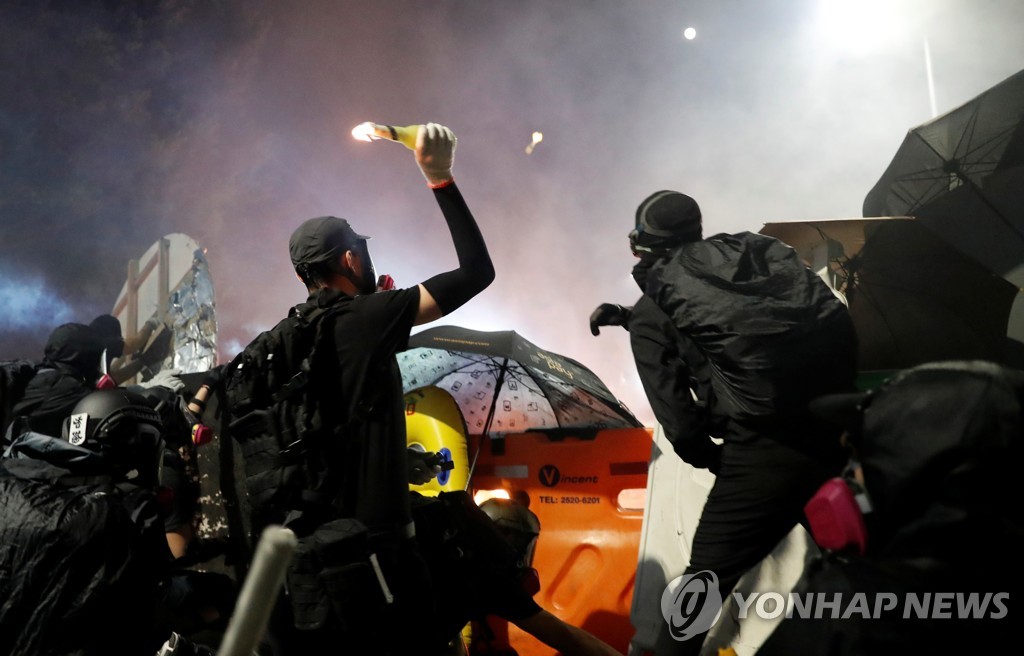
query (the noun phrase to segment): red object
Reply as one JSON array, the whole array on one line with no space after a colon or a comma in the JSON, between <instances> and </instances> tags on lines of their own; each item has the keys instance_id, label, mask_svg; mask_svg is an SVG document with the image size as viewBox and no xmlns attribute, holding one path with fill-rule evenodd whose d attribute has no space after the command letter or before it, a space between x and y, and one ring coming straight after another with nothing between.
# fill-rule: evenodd
<instances>
[{"instance_id":1,"label":"red object","mask_svg":"<svg viewBox=\"0 0 1024 656\"><path fill-rule=\"evenodd\" d=\"M212 428L203 424L195 424L192 429L192 440L194 445L198 447L207 444L213 440L214 434Z\"/></svg>"},{"instance_id":2,"label":"red object","mask_svg":"<svg viewBox=\"0 0 1024 656\"><path fill-rule=\"evenodd\" d=\"M171 488L167 486L160 486L155 492L156 503L163 517L167 517L171 515L174 509L174 505L176 496L175 491Z\"/></svg>"},{"instance_id":3,"label":"red object","mask_svg":"<svg viewBox=\"0 0 1024 656\"><path fill-rule=\"evenodd\" d=\"M861 555L865 553L867 538L867 532L862 513L853 492L845 479L836 477L826 482L808 502L804 509L813 538L820 547L835 551L852 550Z\"/></svg>"},{"instance_id":4,"label":"red object","mask_svg":"<svg viewBox=\"0 0 1024 656\"><path fill-rule=\"evenodd\" d=\"M97 382L95 386L97 390L106 390L113 389L117 387L117 383L110 375L105 373L101 377Z\"/></svg>"},{"instance_id":5,"label":"red object","mask_svg":"<svg viewBox=\"0 0 1024 656\"><path fill-rule=\"evenodd\" d=\"M387 291L391 290L395 288L395 284L394 280L389 274L383 274L378 277L377 286L377 291Z\"/></svg>"}]
</instances>

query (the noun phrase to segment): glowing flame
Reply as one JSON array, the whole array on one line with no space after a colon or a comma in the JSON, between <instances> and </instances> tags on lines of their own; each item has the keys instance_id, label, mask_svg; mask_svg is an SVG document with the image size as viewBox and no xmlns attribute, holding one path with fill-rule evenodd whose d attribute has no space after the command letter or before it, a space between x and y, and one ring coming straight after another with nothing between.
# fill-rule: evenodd
<instances>
[{"instance_id":1,"label":"glowing flame","mask_svg":"<svg viewBox=\"0 0 1024 656\"><path fill-rule=\"evenodd\" d=\"M376 138L380 138L375 135L375 124L371 122L365 122L358 125L352 129L351 133L354 138L361 141L369 142Z\"/></svg>"},{"instance_id":2,"label":"glowing flame","mask_svg":"<svg viewBox=\"0 0 1024 656\"><path fill-rule=\"evenodd\" d=\"M543 135L540 131L535 131L532 135L532 140L530 144L526 147L525 152L531 155L537 144L539 144L543 139Z\"/></svg>"},{"instance_id":3,"label":"glowing flame","mask_svg":"<svg viewBox=\"0 0 1024 656\"><path fill-rule=\"evenodd\" d=\"M511 499L510 495L508 491L503 489L497 489L493 490L477 490L474 496L474 502L479 505L488 500L493 498L502 499Z\"/></svg>"}]
</instances>

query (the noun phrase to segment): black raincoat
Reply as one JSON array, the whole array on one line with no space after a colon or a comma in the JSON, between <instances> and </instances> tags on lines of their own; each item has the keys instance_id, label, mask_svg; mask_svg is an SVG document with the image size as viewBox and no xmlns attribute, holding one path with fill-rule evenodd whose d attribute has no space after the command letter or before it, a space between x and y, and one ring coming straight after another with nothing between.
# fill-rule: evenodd
<instances>
[{"instance_id":1,"label":"black raincoat","mask_svg":"<svg viewBox=\"0 0 1024 656\"><path fill-rule=\"evenodd\" d=\"M28 382L36 375L36 363L25 360L14 360L10 361L0 362L0 452L4 445L5 434L13 418L13 407L21 400Z\"/></svg>"},{"instance_id":2,"label":"black raincoat","mask_svg":"<svg viewBox=\"0 0 1024 656\"><path fill-rule=\"evenodd\" d=\"M0 654L96 655L155 653L163 639L155 628L155 609L158 585L165 573L170 558L158 511L151 494L135 486L114 483L99 455L59 439L28 432L16 438L0 462Z\"/></svg>"},{"instance_id":3,"label":"black raincoat","mask_svg":"<svg viewBox=\"0 0 1024 656\"><path fill-rule=\"evenodd\" d=\"M1022 579L1017 561L1024 550L1024 507L1020 502L1019 480L1024 438L1024 372L1005 369L985 361L932 363L904 371L866 400L856 444L873 510L865 515L868 548L865 555L827 554L809 565L797 586L797 592L842 596L837 618L829 611L817 619L796 617L785 620L757 653L764 656L812 653L834 656L919 653L968 654L1005 651L1018 641ZM849 610L859 592L866 599L863 608ZM892 608L881 612L889 598L896 603Z\"/></svg>"}]
</instances>

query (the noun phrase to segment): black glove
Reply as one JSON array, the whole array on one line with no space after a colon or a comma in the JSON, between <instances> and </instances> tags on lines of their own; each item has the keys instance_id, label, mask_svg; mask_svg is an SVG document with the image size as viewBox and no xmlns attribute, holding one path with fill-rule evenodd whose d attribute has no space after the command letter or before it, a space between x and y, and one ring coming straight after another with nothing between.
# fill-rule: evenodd
<instances>
[{"instance_id":1,"label":"black glove","mask_svg":"<svg viewBox=\"0 0 1024 656\"><path fill-rule=\"evenodd\" d=\"M171 345L174 335L172 330L165 326L152 339L148 346L139 355L139 360L145 364L148 368L153 368L160 364L169 354L171 349Z\"/></svg>"},{"instance_id":2,"label":"black glove","mask_svg":"<svg viewBox=\"0 0 1024 656\"><path fill-rule=\"evenodd\" d=\"M422 451L416 448L407 448L407 460L408 482L414 485L422 485L426 483L443 471L440 460L434 452L430 452Z\"/></svg>"},{"instance_id":3,"label":"black glove","mask_svg":"<svg viewBox=\"0 0 1024 656\"><path fill-rule=\"evenodd\" d=\"M225 365L219 365L209 370L203 380L200 386L207 386L211 391L217 389L223 381Z\"/></svg>"},{"instance_id":4,"label":"black glove","mask_svg":"<svg viewBox=\"0 0 1024 656\"><path fill-rule=\"evenodd\" d=\"M631 316L632 308L609 303L603 303L594 310L590 317L590 330L594 336L599 335L599 326L607 326L612 325L625 326Z\"/></svg>"}]
</instances>

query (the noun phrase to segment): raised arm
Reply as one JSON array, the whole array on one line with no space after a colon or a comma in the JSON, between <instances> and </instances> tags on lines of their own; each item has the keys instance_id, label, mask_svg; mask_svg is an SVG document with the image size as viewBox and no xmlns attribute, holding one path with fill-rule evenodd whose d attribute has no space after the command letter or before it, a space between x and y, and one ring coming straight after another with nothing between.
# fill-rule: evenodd
<instances>
[{"instance_id":1,"label":"raised arm","mask_svg":"<svg viewBox=\"0 0 1024 656\"><path fill-rule=\"evenodd\" d=\"M452 312L482 291L494 280L495 272L484 240L472 215L452 177L452 168L457 140L449 128L431 123L421 127L416 144L416 160L433 192L447 223L458 258L458 268L434 276L420 284L420 300L415 325L432 321Z\"/></svg>"}]
</instances>

